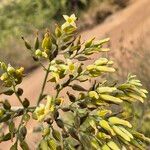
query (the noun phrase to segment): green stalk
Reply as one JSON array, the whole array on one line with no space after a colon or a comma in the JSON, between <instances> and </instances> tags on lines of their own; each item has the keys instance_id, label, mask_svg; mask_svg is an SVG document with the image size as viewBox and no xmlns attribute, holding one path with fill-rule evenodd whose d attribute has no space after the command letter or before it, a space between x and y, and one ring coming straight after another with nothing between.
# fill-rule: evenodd
<instances>
[{"instance_id":1,"label":"green stalk","mask_svg":"<svg viewBox=\"0 0 150 150\"><path fill-rule=\"evenodd\" d=\"M50 62L46 71L45 77L42 85L41 91L38 98L37 102L37 106L38 106L42 99L41 98L43 94L46 84L47 78L48 78L49 70L51 65Z\"/></svg>"}]
</instances>

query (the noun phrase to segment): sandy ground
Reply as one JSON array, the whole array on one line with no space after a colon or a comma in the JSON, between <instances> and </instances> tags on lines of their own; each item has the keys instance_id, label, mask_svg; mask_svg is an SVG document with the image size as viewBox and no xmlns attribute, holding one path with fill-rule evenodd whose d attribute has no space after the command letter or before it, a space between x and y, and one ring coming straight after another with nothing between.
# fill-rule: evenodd
<instances>
[{"instance_id":1,"label":"sandy ground","mask_svg":"<svg viewBox=\"0 0 150 150\"><path fill-rule=\"evenodd\" d=\"M131 42L137 39L142 35L148 35L147 40L150 36L150 34L148 34L150 31L150 0L134 0L132 4L123 10L122 10L111 16L102 24L97 26L92 29L85 31L81 34L83 39L85 40L89 38L95 37L98 39L109 36L111 39L111 50L112 48L111 56L113 56L113 58L121 58L125 63L126 61L122 55L118 50L120 45L120 39L123 38L124 40L124 46L129 47ZM37 98L37 94L39 93L41 85L42 80L44 76L44 74L41 68L38 68L26 77L23 82L21 86L24 90L25 88L24 94L30 101L32 105L35 104ZM27 142L28 142L31 149L34 150L35 148L35 143L39 137L37 134L34 134L30 131L32 131L32 127L36 123L32 121L28 123L29 132ZM0 150L8 150L10 146L10 142L6 142L4 143L0 143ZM15 106L19 105L18 100L14 97L11 98L11 103ZM46 87L46 91L47 93L51 93L51 86L49 83ZM92 57L96 59L97 56ZM128 63L125 64L129 65Z\"/></svg>"}]
</instances>

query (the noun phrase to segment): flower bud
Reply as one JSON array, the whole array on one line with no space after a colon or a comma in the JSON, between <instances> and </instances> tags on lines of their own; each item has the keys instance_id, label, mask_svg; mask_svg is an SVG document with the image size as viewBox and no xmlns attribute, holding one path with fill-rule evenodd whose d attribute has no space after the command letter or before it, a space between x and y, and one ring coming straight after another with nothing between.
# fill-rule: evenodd
<instances>
[{"instance_id":1,"label":"flower bud","mask_svg":"<svg viewBox=\"0 0 150 150\"><path fill-rule=\"evenodd\" d=\"M48 57L47 53L43 52L42 51L42 56L46 58Z\"/></svg>"},{"instance_id":2,"label":"flower bud","mask_svg":"<svg viewBox=\"0 0 150 150\"><path fill-rule=\"evenodd\" d=\"M13 74L14 74L15 70L12 66L8 66L7 71L8 73Z\"/></svg>"},{"instance_id":3,"label":"flower bud","mask_svg":"<svg viewBox=\"0 0 150 150\"><path fill-rule=\"evenodd\" d=\"M61 29L57 26L55 30L55 33L56 37L60 37L62 33L61 34Z\"/></svg>"},{"instance_id":4,"label":"flower bud","mask_svg":"<svg viewBox=\"0 0 150 150\"><path fill-rule=\"evenodd\" d=\"M39 39L37 35L36 36L34 42L34 48L36 51L39 47Z\"/></svg>"},{"instance_id":5,"label":"flower bud","mask_svg":"<svg viewBox=\"0 0 150 150\"><path fill-rule=\"evenodd\" d=\"M50 129L51 128L47 127L43 129L43 136L49 135L50 133Z\"/></svg>"},{"instance_id":6,"label":"flower bud","mask_svg":"<svg viewBox=\"0 0 150 150\"><path fill-rule=\"evenodd\" d=\"M0 66L2 70L7 70L7 65L3 62L2 63L1 61Z\"/></svg>"},{"instance_id":7,"label":"flower bud","mask_svg":"<svg viewBox=\"0 0 150 150\"><path fill-rule=\"evenodd\" d=\"M42 55L42 51L39 49L35 51L35 55L39 57L43 56Z\"/></svg>"},{"instance_id":8,"label":"flower bud","mask_svg":"<svg viewBox=\"0 0 150 150\"><path fill-rule=\"evenodd\" d=\"M2 81L6 81L8 78L8 74L7 73L3 73L0 78Z\"/></svg>"},{"instance_id":9,"label":"flower bud","mask_svg":"<svg viewBox=\"0 0 150 150\"><path fill-rule=\"evenodd\" d=\"M22 38L24 41L24 43L27 49L31 50L32 47L31 46L28 41L25 40L23 36Z\"/></svg>"},{"instance_id":10,"label":"flower bud","mask_svg":"<svg viewBox=\"0 0 150 150\"><path fill-rule=\"evenodd\" d=\"M85 43L85 48L89 48L92 44L94 39L95 39L95 37Z\"/></svg>"},{"instance_id":11,"label":"flower bud","mask_svg":"<svg viewBox=\"0 0 150 150\"><path fill-rule=\"evenodd\" d=\"M47 31L47 32L44 36L44 38L42 42L42 48L45 49L51 49L52 45L52 43L49 31Z\"/></svg>"},{"instance_id":12,"label":"flower bud","mask_svg":"<svg viewBox=\"0 0 150 150\"><path fill-rule=\"evenodd\" d=\"M23 66L22 68L21 66L20 68L16 70L19 74L23 74L24 70Z\"/></svg>"}]
</instances>

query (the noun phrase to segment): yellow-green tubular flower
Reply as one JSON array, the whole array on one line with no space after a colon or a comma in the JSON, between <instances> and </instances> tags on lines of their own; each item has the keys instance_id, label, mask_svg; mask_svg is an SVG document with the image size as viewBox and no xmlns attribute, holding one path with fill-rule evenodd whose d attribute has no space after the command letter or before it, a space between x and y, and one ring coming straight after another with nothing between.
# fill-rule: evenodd
<instances>
[{"instance_id":1,"label":"yellow-green tubular flower","mask_svg":"<svg viewBox=\"0 0 150 150\"><path fill-rule=\"evenodd\" d=\"M44 36L44 38L42 42L42 48L46 50L46 49L50 50L52 46L52 43L49 31L48 30Z\"/></svg>"},{"instance_id":2,"label":"yellow-green tubular flower","mask_svg":"<svg viewBox=\"0 0 150 150\"><path fill-rule=\"evenodd\" d=\"M39 105L35 110L35 112L34 112L38 121L43 121L48 114L54 111L54 107L53 98L49 96L47 96L47 101L46 105L42 104Z\"/></svg>"},{"instance_id":3,"label":"yellow-green tubular flower","mask_svg":"<svg viewBox=\"0 0 150 150\"><path fill-rule=\"evenodd\" d=\"M107 146L109 145L104 144L102 147L102 150L112 150Z\"/></svg>"},{"instance_id":4,"label":"yellow-green tubular flower","mask_svg":"<svg viewBox=\"0 0 150 150\"><path fill-rule=\"evenodd\" d=\"M45 117L45 112L44 114L45 108L44 104L40 104L35 110L34 112L38 121L43 121Z\"/></svg>"},{"instance_id":5,"label":"yellow-green tubular flower","mask_svg":"<svg viewBox=\"0 0 150 150\"><path fill-rule=\"evenodd\" d=\"M108 59L106 58L98 58L100 59L96 60L94 64L98 66L105 65L108 63Z\"/></svg>"},{"instance_id":6,"label":"yellow-green tubular flower","mask_svg":"<svg viewBox=\"0 0 150 150\"><path fill-rule=\"evenodd\" d=\"M60 77L58 73L56 72L52 72L51 75L52 77L49 81L58 83L60 79Z\"/></svg>"},{"instance_id":7,"label":"yellow-green tubular flower","mask_svg":"<svg viewBox=\"0 0 150 150\"><path fill-rule=\"evenodd\" d=\"M95 38L96 37L93 38L89 40L85 43L85 48L89 48L92 44Z\"/></svg>"},{"instance_id":8,"label":"yellow-green tubular flower","mask_svg":"<svg viewBox=\"0 0 150 150\"><path fill-rule=\"evenodd\" d=\"M86 68L87 71L91 71L95 69L96 69L96 65L88 65Z\"/></svg>"},{"instance_id":9,"label":"yellow-green tubular flower","mask_svg":"<svg viewBox=\"0 0 150 150\"><path fill-rule=\"evenodd\" d=\"M115 103L122 103L123 101L119 98L109 95L105 94L99 94L100 98L104 100L105 101L109 101Z\"/></svg>"},{"instance_id":10,"label":"yellow-green tubular flower","mask_svg":"<svg viewBox=\"0 0 150 150\"><path fill-rule=\"evenodd\" d=\"M101 40L100 39L99 44L103 44L109 42L110 40L110 38L106 38Z\"/></svg>"},{"instance_id":11,"label":"yellow-green tubular flower","mask_svg":"<svg viewBox=\"0 0 150 150\"><path fill-rule=\"evenodd\" d=\"M134 80L130 80L129 83L133 85L141 87L142 85L140 81L141 80L132 79Z\"/></svg>"},{"instance_id":12,"label":"yellow-green tubular flower","mask_svg":"<svg viewBox=\"0 0 150 150\"><path fill-rule=\"evenodd\" d=\"M132 139L133 139L133 135L128 131L124 128L120 126L119 127L120 129Z\"/></svg>"},{"instance_id":13,"label":"yellow-green tubular flower","mask_svg":"<svg viewBox=\"0 0 150 150\"><path fill-rule=\"evenodd\" d=\"M71 16L63 15L63 16L66 21L61 27L62 31L63 30L67 27L71 25L72 26L75 28L76 28L76 23L75 22L77 18L73 13Z\"/></svg>"},{"instance_id":14,"label":"yellow-green tubular flower","mask_svg":"<svg viewBox=\"0 0 150 150\"><path fill-rule=\"evenodd\" d=\"M148 91L145 89L140 89L143 93L148 94Z\"/></svg>"},{"instance_id":15,"label":"yellow-green tubular flower","mask_svg":"<svg viewBox=\"0 0 150 150\"><path fill-rule=\"evenodd\" d=\"M98 87L97 90L98 93L112 93L112 92L117 90L117 88L115 87Z\"/></svg>"},{"instance_id":16,"label":"yellow-green tubular flower","mask_svg":"<svg viewBox=\"0 0 150 150\"><path fill-rule=\"evenodd\" d=\"M104 110L99 110L97 111L97 115L101 117L105 116L107 114L111 114L113 112L111 110L103 109Z\"/></svg>"},{"instance_id":17,"label":"yellow-green tubular flower","mask_svg":"<svg viewBox=\"0 0 150 150\"><path fill-rule=\"evenodd\" d=\"M123 94L120 94L116 96L122 100L130 102L134 102L137 101L133 98Z\"/></svg>"},{"instance_id":18,"label":"yellow-green tubular flower","mask_svg":"<svg viewBox=\"0 0 150 150\"><path fill-rule=\"evenodd\" d=\"M54 107L53 98L49 96L47 96L47 102L45 106L45 114L49 114L47 113L52 112L54 111Z\"/></svg>"},{"instance_id":19,"label":"yellow-green tubular flower","mask_svg":"<svg viewBox=\"0 0 150 150\"><path fill-rule=\"evenodd\" d=\"M112 127L113 129L116 133L117 134L121 136L121 137L127 141L131 141L129 136L125 133L118 127L114 125Z\"/></svg>"},{"instance_id":20,"label":"yellow-green tubular flower","mask_svg":"<svg viewBox=\"0 0 150 150\"><path fill-rule=\"evenodd\" d=\"M122 146L122 150L127 150L125 146Z\"/></svg>"},{"instance_id":21,"label":"yellow-green tubular flower","mask_svg":"<svg viewBox=\"0 0 150 150\"><path fill-rule=\"evenodd\" d=\"M120 149L115 142L111 141L106 144L113 150L120 150Z\"/></svg>"},{"instance_id":22,"label":"yellow-green tubular flower","mask_svg":"<svg viewBox=\"0 0 150 150\"><path fill-rule=\"evenodd\" d=\"M141 96L141 97L146 98L147 97L145 93L140 89L138 88L134 85L127 83L128 84L123 84L118 87L118 89L125 90L127 89L131 91L132 93L134 90L135 94L137 94Z\"/></svg>"},{"instance_id":23,"label":"yellow-green tubular flower","mask_svg":"<svg viewBox=\"0 0 150 150\"><path fill-rule=\"evenodd\" d=\"M144 103L144 99L141 97L131 92L127 92L126 94L130 97L136 99L134 100L138 100L143 103Z\"/></svg>"},{"instance_id":24,"label":"yellow-green tubular flower","mask_svg":"<svg viewBox=\"0 0 150 150\"><path fill-rule=\"evenodd\" d=\"M109 123L105 120L100 120L99 123L101 127L111 133L113 136L116 135L112 128L110 127Z\"/></svg>"},{"instance_id":25,"label":"yellow-green tubular flower","mask_svg":"<svg viewBox=\"0 0 150 150\"><path fill-rule=\"evenodd\" d=\"M99 94L98 96L97 92L94 91L90 91L88 94L88 95L90 98L99 99Z\"/></svg>"},{"instance_id":26,"label":"yellow-green tubular flower","mask_svg":"<svg viewBox=\"0 0 150 150\"><path fill-rule=\"evenodd\" d=\"M72 73L75 71L76 67L76 65L69 59L67 59L67 64L69 72Z\"/></svg>"},{"instance_id":27,"label":"yellow-green tubular flower","mask_svg":"<svg viewBox=\"0 0 150 150\"><path fill-rule=\"evenodd\" d=\"M103 66L96 66L96 70L103 72L115 72L115 69L111 67Z\"/></svg>"},{"instance_id":28,"label":"yellow-green tubular flower","mask_svg":"<svg viewBox=\"0 0 150 150\"><path fill-rule=\"evenodd\" d=\"M8 78L8 74L7 73L3 73L0 78L2 81L6 81Z\"/></svg>"},{"instance_id":29,"label":"yellow-green tubular flower","mask_svg":"<svg viewBox=\"0 0 150 150\"><path fill-rule=\"evenodd\" d=\"M128 121L121 119L117 117L111 117L107 120L111 123L114 124L118 124L126 126L130 128L132 127L132 126Z\"/></svg>"},{"instance_id":30,"label":"yellow-green tubular flower","mask_svg":"<svg viewBox=\"0 0 150 150\"><path fill-rule=\"evenodd\" d=\"M96 134L97 138L102 139L111 139L111 136L108 135L102 132L98 132L97 136Z\"/></svg>"}]
</instances>

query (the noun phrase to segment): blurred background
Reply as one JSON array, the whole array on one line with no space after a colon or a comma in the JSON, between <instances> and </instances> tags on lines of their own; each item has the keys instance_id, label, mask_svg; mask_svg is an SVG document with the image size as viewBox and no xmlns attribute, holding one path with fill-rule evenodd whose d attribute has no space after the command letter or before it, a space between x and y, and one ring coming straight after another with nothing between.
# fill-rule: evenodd
<instances>
[{"instance_id":1,"label":"blurred background","mask_svg":"<svg viewBox=\"0 0 150 150\"><path fill-rule=\"evenodd\" d=\"M29 52L25 49L21 36L23 36L31 41L33 40L33 36L37 30L43 31L47 28L53 29L56 23L60 25L63 20L62 15L65 14L69 15L74 13L79 17L78 22L79 32L83 37L83 39L87 39L93 37L100 39L104 37L110 37L112 42L108 45L111 49L111 53L107 56L115 60L118 71L117 76L113 76L114 80L124 81L129 73L136 74L137 76L148 90L150 93L150 0L0 0L0 60L9 63L14 66L24 66L27 73L31 72L31 75L26 77L24 85L25 87L30 85L27 94L32 95L36 94L36 89L41 82L39 78L40 76L40 72L30 56ZM131 112L131 107L134 110L133 122L138 130L143 132L150 137L150 104L149 99L142 105L137 103L132 106L125 107ZM39 83L29 84L34 79L39 79Z\"/></svg>"}]
</instances>

